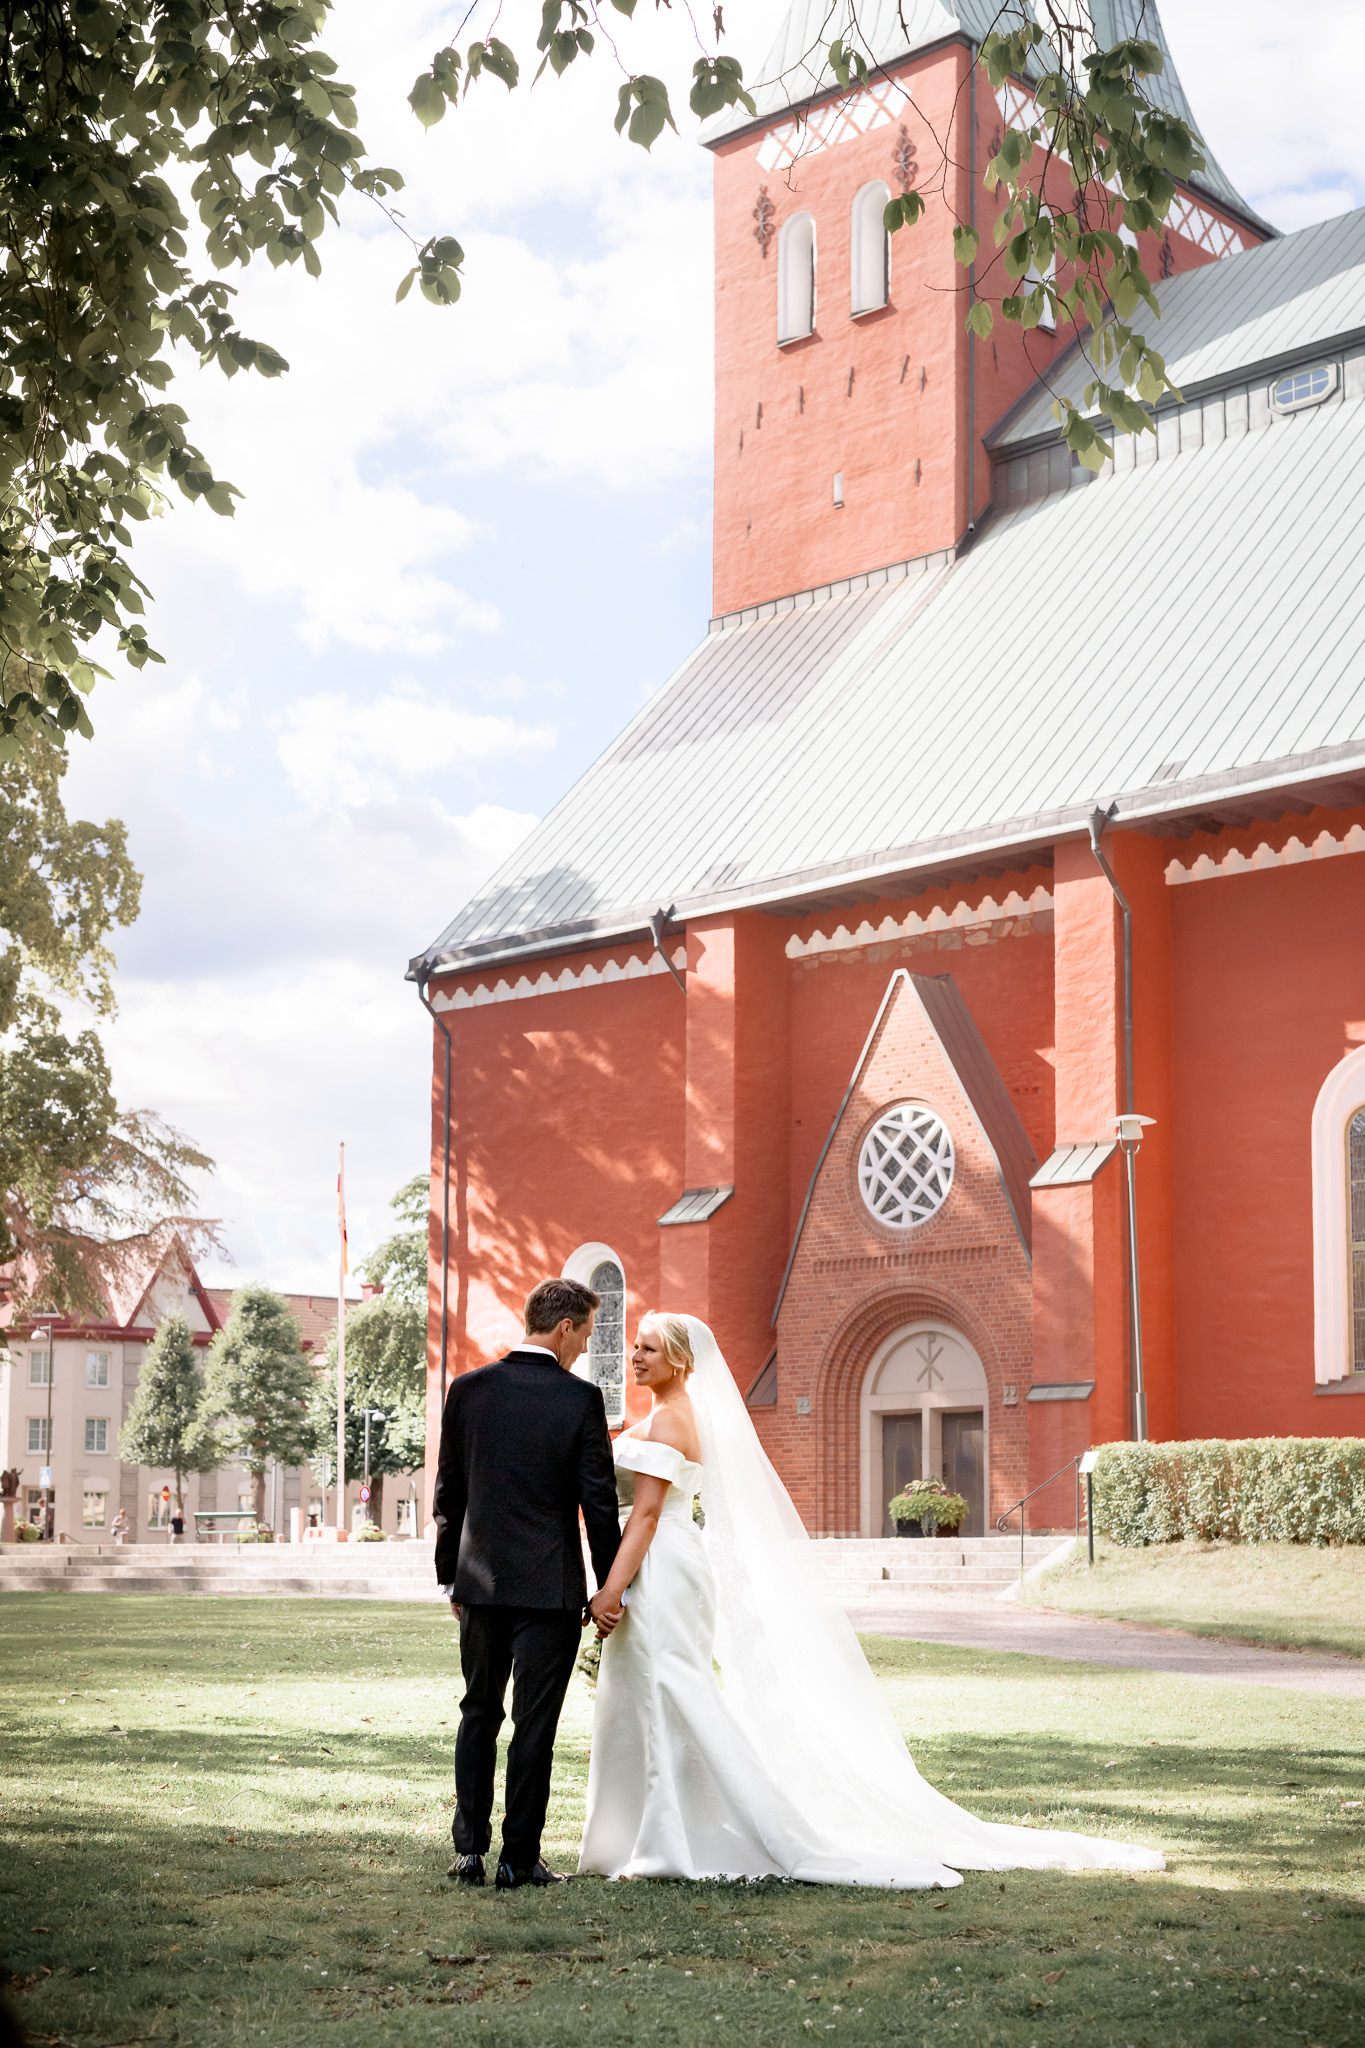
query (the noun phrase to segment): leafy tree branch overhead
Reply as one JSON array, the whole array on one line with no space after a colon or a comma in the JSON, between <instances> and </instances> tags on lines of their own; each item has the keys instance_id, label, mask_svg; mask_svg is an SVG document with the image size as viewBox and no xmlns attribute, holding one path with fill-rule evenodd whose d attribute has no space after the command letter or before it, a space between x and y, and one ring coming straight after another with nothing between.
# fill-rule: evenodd
<instances>
[{"instance_id":1,"label":"leafy tree branch overhead","mask_svg":"<svg viewBox=\"0 0 1365 2048\"><path fill-rule=\"evenodd\" d=\"M397 288L446 307L458 301L465 254L452 235L415 236L385 202L403 186L399 172L367 162L353 92L320 44L330 0L37 0L5 9L0 55L0 760L40 735L89 734L98 637L136 666L159 659L143 621L148 591L133 567L134 527L161 509L171 489L227 517L237 492L192 440L187 412L167 396L176 345L224 371L279 376L289 368L280 353L235 324L232 287L220 274L198 275L174 181L188 175L205 257L215 274L263 257L320 275L319 242L348 190L378 203L412 244L414 260ZM1004 195L994 223L1006 273L1023 288L1002 296L1000 316L1029 329L1044 313L1099 330L1098 374L1087 396L1120 432L1146 427L1144 404L1170 388L1161 359L1131 324L1134 311L1157 302L1125 231L1163 223L1179 178L1203 164L1196 138L1144 90L1163 65L1157 46L1134 37L1098 50L1082 0L1005 0L975 62L1028 86L1030 114L1006 134L985 171L986 190ZM521 0L533 81L606 56L619 68L616 131L647 149L676 123L667 83L629 63L635 0ZM511 92L526 73L498 10L485 34L438 52L409 95L417 120L430 128L489 78ZM880 70L854 0L836 0L812 48L795 59L792 98L859 89ZM690 70L689 109L700 120L736 107L756 113L739 59L721 51L723 9L713 9L707 44L690 8L674 18ZM956 223L972 332L987 334L994 313L978 295L979 233L971 219ZM1072 402L1061 401L1058 419L1081 460L1101 463L1105 447ZM896 231L924 217L922 186L893 200L886 225ZM944 172L962 151L963 119L939 143ZM1071 180L1078 204L1058 203L1053 173Z\"/></svg>"}]
</instances>

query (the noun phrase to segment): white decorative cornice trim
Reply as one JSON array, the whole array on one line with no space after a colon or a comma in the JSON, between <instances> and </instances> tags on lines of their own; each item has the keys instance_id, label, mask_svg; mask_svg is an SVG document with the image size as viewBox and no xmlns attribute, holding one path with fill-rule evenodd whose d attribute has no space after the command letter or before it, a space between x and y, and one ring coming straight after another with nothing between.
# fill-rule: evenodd
<instances>
[{"instance_id":1,"label":"white decorative cornice trim","mask_svg":"<svg viewBox=\"0 0 1365 2048\"><path fill-rule=\"evenodd\" d=\"M899 921L889 915L874 927L868 920L852 931L842 924L829 933L817 930L804 940L796 934L786 942L786 956L795 960L821 954L871 946L901 939L929 937L942 933L1000 926L991 936L1009 936L1019 920L1030 920L1054 908L1053 895L1040 884L1027 899L1012 890L1001 905L988 896L976 905L961 900L949 911L937 905L924 916L912 911Z\"/></svg>"},{"instance_id":2,"label":"white decorative cornice trim","mask_svg":"<svg viewBox=\"0 0 1365 2048\"><path fill-rule=\"evenodd\" d=\"M1206 852L1187 865L1173 859L1167 866L1165 879L1170 886L1253 872L1348 854L1365 852L1365 827L1355 823L1340 839L1324 829L1308 846L1292 835L1280 849L1263 842L1249 856L1234 848L1216 860Z\"/></svg>"},{"instance_id":3,"label":"white decorative cornice trim","mask_svg":"<svg viewBox=\"0 0 1365 2048\"><path fill-rule=\"evenodd\" d=\"M556 976L545 970L534 980L524 974L513 984L504 979L458 988L448 995L438 991L433 998L433 1007L438 1011L458 1010L654 976L670 972L663 959L656 953L646 956L634 953L624 958L611 958L599 966L590 962L578 970L567 966ZM672 955L673 966L680 972L687 968L686 948L678 947Z\"/></svg>"}]
</instances>

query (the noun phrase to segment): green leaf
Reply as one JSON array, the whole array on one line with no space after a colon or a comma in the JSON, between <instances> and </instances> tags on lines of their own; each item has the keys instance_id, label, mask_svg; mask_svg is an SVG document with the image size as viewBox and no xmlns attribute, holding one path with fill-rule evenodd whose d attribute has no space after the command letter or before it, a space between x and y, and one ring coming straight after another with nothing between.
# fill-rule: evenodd
<instances>
[{"instance_id":1,"label":"green leaf","mask_svg":"<svg viewBox=\"0 0 1365 2048\"><path fill-rule=\"evenodd\" d=\"M965 323L968 331L982 338L989 338L993 328L993 316L991 307L985 301L977 300L969 309Z\"/></svg>"},{"instance_id":2,"label":"green leaf","mask_svg":"<svg viewBox=\"0 0 1365 2048\"><path fill-rule=\"evenodd\" d=\"M417 79L408 97L408 102L424 128L429 128L440 122L444 115L447 103L446 96L431 73L425 73Z\"/></svg>"},{"instance_id":3,"label":"green leaf","mask_svg":"<svg viewBox=\"0 0 1365 2048\"><path fill-rule=\"evenodd\" d=\"M902 226L914 225L923 215L925 208L924 198L918 190L913 189L890 200L884 209L883 222L888 233L894 233Z\"/></svg>"},{"instance_id":4,"label":"green leaf","mask_svg":"<svg viewBox=\"0 0 1365 2048\"><path fill-rule=\"evenodd\" d=\"M954 227L953 234L954 260L960 265L966 267L975 263L980 247L980 236L977 230L970 225L960 224Z\"/></svg>"},{"instance_id":5,"label":"green leaf","mask_svg":"<svg viewBox=\"0 0 1365 2048\"><path fill-rule=\"evenodd\" d=\"M495 38L489 38L483 47L483 67L500 79L511 91L519 82L519 68L517 60L509 46Z\"/></svg>"},{"instance_id":6,"label":"green leaf","mask_svg":"<svg viewBox=\"0 0 1365 2048\"><path fill-rule=\"evenodd\" d=\"M398 287L395 296L395 303L401 303L407 297L418 274L418 270L415 266L406 273Z\"/></svg>"},{"instance_id":7,"label":"green leaf","mask_svg":"<svg viewBox=\"0 0 1365 2048\"><path fill-rule=\"evenodd\" d=\"M756 103L742 85L742 68L738 60L727 56L717 56L713 59L701 58L693 66L693 84L689 98L690 109L700 118L704 119L730 105L741 104L751 116L756 114Z\"/></svg>"}]
</instances>

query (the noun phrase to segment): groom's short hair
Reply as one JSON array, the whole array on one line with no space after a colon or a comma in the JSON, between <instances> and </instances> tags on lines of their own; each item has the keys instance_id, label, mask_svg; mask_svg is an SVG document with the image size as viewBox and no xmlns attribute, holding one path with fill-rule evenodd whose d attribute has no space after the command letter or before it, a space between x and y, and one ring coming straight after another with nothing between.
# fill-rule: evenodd
<instances>
[{"instance_id":1,"label":"groom's short hair","mask_svg":"<svg viewBox=\"0 0 1365 2048\"><path fill-rule=\"evenodd\" d=\"M600 1305L600 1296L587 1286L567 1278L546 1279L535 1286L525 1301L525 1333L534 1336L552 1331L567 1317L578 1329Z\"/></svg>"}]
</instances>

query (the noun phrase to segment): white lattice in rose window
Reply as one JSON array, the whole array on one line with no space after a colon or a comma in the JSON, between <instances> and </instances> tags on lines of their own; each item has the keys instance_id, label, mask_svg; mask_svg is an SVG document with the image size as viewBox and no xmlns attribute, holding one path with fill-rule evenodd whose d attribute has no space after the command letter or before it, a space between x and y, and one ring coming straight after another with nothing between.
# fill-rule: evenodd
<instances>
[{"instance_id":1,"label":"white lattice in rose window","mask_svg":"<svg viewBox=\"0 0 1365 2048\"><path fill-rule=\"evenodd\" d=\"M868 1208L877 1220L894 1228L910 1229L926 1222L940 1209L951 1188L956 1160L950 1133L939 1117L923 1105L909 1102L898 1105L881 1116L868 1135L861 1150L858 1172L859 1189Z\"/></svg>"}]
</instances>

